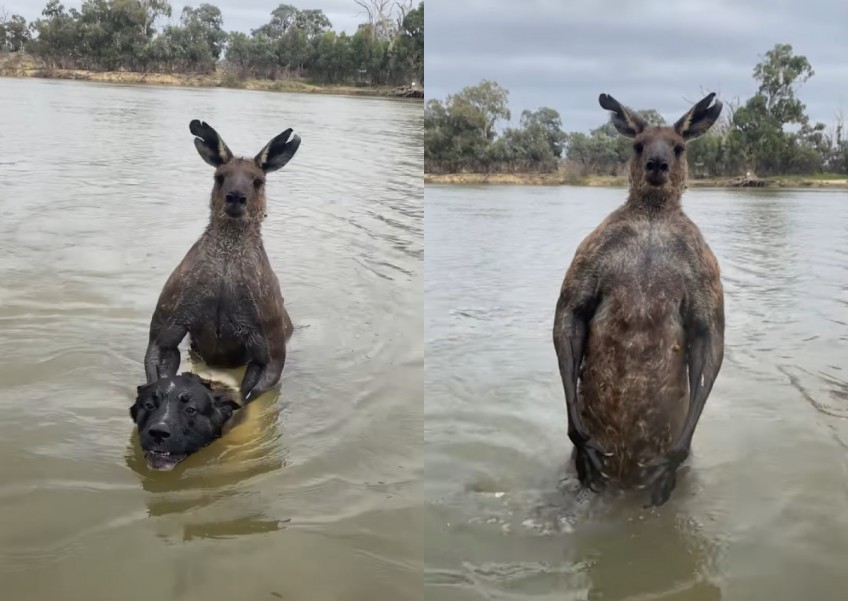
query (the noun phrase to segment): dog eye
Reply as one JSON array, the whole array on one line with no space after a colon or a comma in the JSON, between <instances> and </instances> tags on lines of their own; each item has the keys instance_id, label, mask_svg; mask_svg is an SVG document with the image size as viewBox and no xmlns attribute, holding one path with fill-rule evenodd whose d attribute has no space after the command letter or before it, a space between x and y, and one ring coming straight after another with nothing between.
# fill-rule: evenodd
<instances>
[{"instance_id":1,"label":"dog eye","mask_svg":"<svg viewBox=\"0 0 848 601\"><path fill-rule=\"evenodd\" d=\"M197 411L194 407L188 406L185 410L188 415L194 415Z\"/></svg>"}]
</instances>

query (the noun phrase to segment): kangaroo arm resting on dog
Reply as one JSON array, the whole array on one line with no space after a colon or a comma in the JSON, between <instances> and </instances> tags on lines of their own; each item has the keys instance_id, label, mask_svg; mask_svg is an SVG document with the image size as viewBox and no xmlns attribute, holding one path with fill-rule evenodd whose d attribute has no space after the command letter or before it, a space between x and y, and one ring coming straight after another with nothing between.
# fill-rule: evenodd
<instances>
[{"instance_id":1,"label":"kangaroo arm resting on dog","mask_svg":"<svg viewBox=\"0 0 848 601\"><path fill-rule=\"evenodd\" d=\"M181 278L179 267L163 290L151 322L149 343L145 359L147 383L176 375L180 364L179 345L188 333L192 339L192 347L209 366L231 368L246 364L246 370L239 388L243 401L246 405L279 382L285 363L287 342L294 330L279 294L260 300L261 311L249 292L225 295L223 299L203 294L207 287L190 285L205 278Z\"/></svg>"},{"instance_id":2,"label":"kangaroo arm resting on dog","mask_svg":"<svg viewBox=\"0 0 848 601\"><path fill-rule=\"evenodd\" d=\"M278 383L285 363L287 342L293 330L276 277L271 270L267 260L251 260L244 267L237 262L223 267L208 255L215 252L216 242L203 236L190 250L171 275L162 290L150 324L149 343L145 358L145 372L148 383L176 375L180 364L179 345L188 333L191 337L193 350L210 366L232 368L247 364L240 388L243 402L248 403Z\"/></svg>"}]
</instances>

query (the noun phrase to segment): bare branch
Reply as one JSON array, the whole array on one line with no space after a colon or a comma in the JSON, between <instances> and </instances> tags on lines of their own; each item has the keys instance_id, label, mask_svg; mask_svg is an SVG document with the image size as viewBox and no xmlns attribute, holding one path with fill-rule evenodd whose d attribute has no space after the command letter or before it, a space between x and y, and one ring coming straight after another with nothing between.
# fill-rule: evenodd
<instances>
[{"instance_id":1,"label":"bare branch","mask_svg":"<svg viewBox=\"0 0 848 601\"><path fill-rule=\"evenodd\" d=\"M412 10L413 4L413 0L396 0L394 3L393 8L396 12L397 31L401 31L403 28L403 23L407 14Z\"/></svg>"}]
</instances>

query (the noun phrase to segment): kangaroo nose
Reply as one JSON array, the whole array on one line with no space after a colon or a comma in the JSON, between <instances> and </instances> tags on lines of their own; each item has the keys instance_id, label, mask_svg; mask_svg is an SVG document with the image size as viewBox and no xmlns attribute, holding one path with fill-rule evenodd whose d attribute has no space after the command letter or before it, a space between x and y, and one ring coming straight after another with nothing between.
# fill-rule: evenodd
<instances>
[{"instance_id":1,"label":"kangaroo nose","mask_svg":"<svg viewBox=\"0 0 848 601\"><path fill-rule=\"evenodd\" d=\"M148 434L158 443L162 442L170 437L169 429L167 425L163 423L153 426L148 429Z\"/></svg>"},{"instance_id":2,"label":"kangaroo nose","mask_svg":"<svg viewBox=\"0 0 848 601\"><path fill-rule=\"evenodd\" d=\"M234 190L227 193L225 197L227 203L233 204L237 203L243 205L246 203L246 196L243 192Z\"/></svg>"},{"instance_id":3,"label":"kangaroo nose","mask_svg":"<svg viewBox=\"0 0 848 601\"><path fill-rule=\"evenodd\" d=\"M667 161L658 157L650 158L646 163L646 170L655 172L660 171L668 171L669 166Z\"/></svg>"}]
</instances>

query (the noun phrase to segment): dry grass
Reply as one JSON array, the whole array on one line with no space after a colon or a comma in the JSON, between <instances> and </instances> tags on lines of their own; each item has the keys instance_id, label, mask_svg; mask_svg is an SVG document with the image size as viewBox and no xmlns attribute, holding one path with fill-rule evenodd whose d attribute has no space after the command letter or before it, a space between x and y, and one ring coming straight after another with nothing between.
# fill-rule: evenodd
<instances>
[{"instance_id":1,"label":"dry grass","mask_svg":"<svg viewBox=\"0 0 848 601\"><path fill-rule=\"evenodd\" d=\"M565 185L615 187L624 187L628 184L626 177L606 176L585 176L561 170L553 173L493 173L489 174L477 173L431 174L425 174L424 179L425 183L438 184L469 185L496 184L505 185Z\"/></svg>"},{"instance_id":2,"label":"dry grass","mask_svg":"<svg viewBox=\"0 0 848 601\"><path fill-rule=\"evenodd\" d=\"M618 176L582 175L565 170L552 173L469 173L435 174L424 173L424 181L428 184L474 185L492 184L497 185L565 185L599 187L628 187L628 177ZM765 178L762 183L765 188L848 188L848 176L832 175L824 176L815 175ZM738 187L732 178L706 178L704 179L690 179L687 184L691 188L729 188Z\"/></svg>"},{"instance_id":3,"label":"dry grass","mask_svg":"<svg viewBox=\"0 0 848 601\"><path fill-rule=\"evenodd\" d=\"M264 91L310 93L378 97L395 97L399 94L394 88L382 86L362 87L327 85L315 85L296 80L277 81L250 79L243 80L225 72L205 75L195 74L180 74L97 71L62 69L47 69L31 56L21 53L0 54L0 77L37 78L77 80L107 83L138 84L190 87L223 87Z\"/></svg>"}]
</instances>

